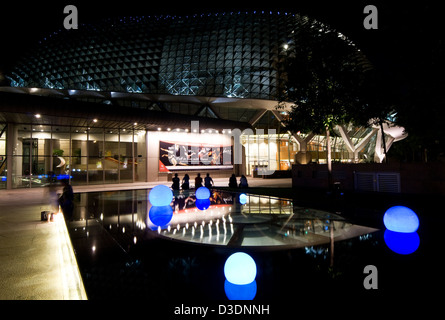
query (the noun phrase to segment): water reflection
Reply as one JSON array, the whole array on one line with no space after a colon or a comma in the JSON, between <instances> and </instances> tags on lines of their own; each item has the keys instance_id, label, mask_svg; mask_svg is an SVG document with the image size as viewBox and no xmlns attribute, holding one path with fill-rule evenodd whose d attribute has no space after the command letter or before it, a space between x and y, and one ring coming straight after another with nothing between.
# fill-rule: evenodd
<instances>
[{"instance_id":1,"label":"water reflection","mask_svg":"<svg viewBox=\"0 0 445 320\"><path fill-rule=\"evenodd\" d=\"M213 299L248 299L287 298L287 287L304 288L316 294L327 289L340 286L349 292L362 288L364 265L372 264L390 273L391 283L386 285L398 288L406 278L406 274L417 272L417 268L424 265L423 261L407 266L405 257L394 253L388 261L387 247L398 253L419 251L413 257L417 259L426 253L418 249L419 239L393 241L398 235L351 223L337 213L296 206L291 200L248 194L240 198L238 194L216 191L211 194L209 207L204 211L196 207L196 198L193 191L174 193L174 199L167 209L168 214L156 215L148 199L148 189L110 192L77 194L74 221L70 222L68 227L89 296L102 299L109 294L115 297L147 297L172 296L176 298L191 297ZM254 283L242 287L225 283L221 267L227 257L227 253L238 251L253 253L259 272ZM414 243L410 249L400 249L400 244ZM409 269L399 276L400 265ZM147 273L160 275L156 277L146 277ZM109 273L108 278L104 279L105 269ZM393 285L395 278L402 280Z\"/></svg>"},{"instance_id":2,"label":"water reflection","mask_svg":"<svg viewBox=\"0 0 445 320\"><path fill-rule=\"evenodd\" d=\"M157 227L167 227L171 220L172 220L173 214L173 210L171 206L169 205L165 205L167 206L152 206L149 211L149 216L148 214L149 219L148 221Z\"/></svg>"},{"instance_id":3,"label":"water reflection","mask_svg":"<svg viewBox=\"0 0 445 320\"><path fill-rule=\"evenodd\" d=\"M243 246L266 247L288 246L293 247L306 247L332 243L336 241L347 239L374 232L376 229L350 223L339 215L331 212L295 206L291 200L266 196L247 194L240 198L239 194L213 190L205 206L201 207L192 190L175 193L173 201L169 206L153 207L148 199L149 190L133 190L112 192L80 194L79 205L76 206L75 223L84 227L98 222L110 231L126 229L125 233L131 236L128 241L133 244L135 237L140 238L142 233L154 231L155 235L181 241L222 246L245 247Z\"/></svg>"},{"instance_id":4,"label":"water reflection","mask_svg":"<svg viewBox=\"0 0 445 320\"><path fill-rule=\"evenodd\" d=\"M210 199L196 199L195 206L200 210L206 210L210 207L211 203Z\"/></svg>"},{"instance_id":5,"label":"water reflection","mask_svg":"<svg viewBox=\"0 0 445 320\"><path fill-rule=\"evenodd\" d=\"M225 280L224 285L225 294L229 300L252 300L255 298L257 291L257 285L256 280L255 280L249 284L244 285L240 285L234 284L230 282L227 280Z\"/></svg>"},{"instance_id":6,"label":"water reflection","mask_svg":"<svg viewBox=\"0 0 445 320\"><path fill-rule=\"evenodd\" d=\"M384 240L386 244L390 249L396 253L406 255L414 253L418 248L420 244L420 238L417 232L407 233L396 232L389 230L385 230L384 236Z\"/></svg>"}]
</instances>

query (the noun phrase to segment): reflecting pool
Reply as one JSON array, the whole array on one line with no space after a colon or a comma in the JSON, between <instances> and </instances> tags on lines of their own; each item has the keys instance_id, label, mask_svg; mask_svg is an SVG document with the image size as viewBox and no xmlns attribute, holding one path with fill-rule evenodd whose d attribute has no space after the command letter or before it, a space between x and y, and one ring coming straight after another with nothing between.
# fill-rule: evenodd
<instances>
[{"instance_id":1,"label":"reflecting pool","mask_svg":"<svg viewBox=\"0 0 445 320\"><path fill-rule=\"evenodd\" d=\"M196 198L193 190L173 192L172 202L167 206L152 206L149 200L149 189L111 192L83 193L76 194L76 203L73 221L67 222L68 228L84 283L89 299L148 299L154 303L167 299L180 300L224 301L242 298L266 301L304 299L322 292L345 297L361 297L365 299L379 295L407 294L411 289L423 286L428 271L425 262L429 259L428 240L422 233L421 223L415 245L406 250L397 236L380 227L355 222L348 218L340 211L331 211L299 206L294 200L251 194L231 193L219 190L212 190L208 204L202 206ZM224 265L227 258L235 252L248 253L255 262L257 270L255 281L245 287L228 283L224 275ZM366 277L365 266L374 265L379 272L377 289L369 290L363 285ZM423 277L412 277L413 273L421 272Z\"/></svg>"}]
</instances>

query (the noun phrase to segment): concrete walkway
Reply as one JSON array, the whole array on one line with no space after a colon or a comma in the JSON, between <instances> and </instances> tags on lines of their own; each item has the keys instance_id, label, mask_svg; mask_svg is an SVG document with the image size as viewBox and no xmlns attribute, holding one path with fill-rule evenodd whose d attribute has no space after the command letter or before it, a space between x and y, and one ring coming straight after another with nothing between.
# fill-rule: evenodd
<instances>
[{"instance_id":1,"label":"concrete walkway","mask_svg":"<svg viewBox=\"0 0 445 320\"><path fill-rule=\"evenodd\" d=\"M49 209L49 195L46 188L29 189L0 190L0 300L64 300L87 299L63 218L61 214L57 215L53 222L40 221L40 212ZM73 187L75 193L100 191L141 189L151 188L161 183L170 186L172 182L159 182L155 183L116 184L80 186ZM249 186L256 187L291 187L291 179L257 179L249 178ZM216 186L228 187L228 179L218 178L214 180Z\"/></svg>"}]
</instances>

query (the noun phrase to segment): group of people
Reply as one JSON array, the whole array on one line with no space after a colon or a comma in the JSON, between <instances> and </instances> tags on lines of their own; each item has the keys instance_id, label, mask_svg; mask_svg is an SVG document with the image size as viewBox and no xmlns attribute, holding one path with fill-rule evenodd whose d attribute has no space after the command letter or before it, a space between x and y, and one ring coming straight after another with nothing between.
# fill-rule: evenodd
<instances>
[{"instance_id":1,"label":"group of people","mask_svg":"<svg viewBox=\"0 0 445 320\"><path fill-rule=\"evenodd\" d=\"M182 184L180 185L181 180L179 178L177 173L176 172L174 176L172 179L172 186L171 186L173 190L179 190L181 186L182 190L186 190L190 189L190 183L189 185L190 178L188 174L185 174L182 180ZM208 172L203 180L199 172L195 179L195 189L199 189L198 188L203 186L203 182L204 180L204 186L208 188L211 188L214 184L213 180L210 176Z\"/></svg>"},{"instance_id":2,"label":"group of people","mask_svg":"<svg viewBox=\"0 0 445 320\"><path fill-rule=\"evenodd\" d=\"M67 220L71 220L73 217L73 211L74 203L73 205L74 196L72 186L70 185L68 180L62 180L63 190L61 196L57 200L57 204L55 204L55 199L51 200L52 204L56 205L60 205L63 212L67 219ZM213 180L208 172L203 180L199 172L195 179L195 190L202 186L204 180L204 187L210 188L214 186ZM240 181L238 186L237 179L233 173L229 179L229 188L236 188L239 186L240 188L247 188L248 186L247 178L243 175L241 176ZM183 190L188 190L190 187L189 183L190 179L189 175L186 173L184 177L183 177L181 186ZM174 190L180 190L180 179L176 172L172 180L173 181L172 188ZM51 188L51 192L55 193L55 189Z\"/></svg>"},{"instance_id":3,"label":"group of people","mask_svg":"<svg viewBox=\"0 0 445 320\"><path fill-rule=\"evenodd\" d=\"M185 174L182 180L182 185L177 173L175 173L172 179L172 184L171 188L174 190L186 190L190 189L190 178L188 174ZM210 188L214 186L213 180L208 172L203 180L199 172L197 175L195 178L195 183L194 187L197 189L203 186L203 181L205 187ZM247 188L248 186L247 178L243 174L240 178L239 185L235 174L232 174L229 180L229 188L237 188L238 186L241 188Z\"/></svg>"},{"instance_id":4,"label":"group of people","mask_svg":"<svg viewBox=\"0 0 445 320\"><path fill-rule=\"evenodd\" d=\"M239 185L238 185L237 180L235 174L232 174L230 178L229 179L229 187L232 188L236 188L239 186L241 188L247 188L248 186L247 178L243 175L241 175Z\"/></svg>"}]
</instances>

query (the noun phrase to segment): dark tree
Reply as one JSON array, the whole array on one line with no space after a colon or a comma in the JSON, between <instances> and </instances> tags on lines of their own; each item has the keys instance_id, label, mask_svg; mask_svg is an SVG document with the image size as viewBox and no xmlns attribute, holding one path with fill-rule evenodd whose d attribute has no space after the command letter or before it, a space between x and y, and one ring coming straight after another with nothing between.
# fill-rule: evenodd
<instances>
[{"instance_id":1,"label":"dark tree","mask_svg":"<svg viewBox=\"0 0 445 320\"><path fill-rule=\"evenodd\" d=\"M312 132L318 134L326 134L327 142L327 158L329 183L331 187L332 181L330 134L335 125L351 123L363 126L369 125L369 119L378 114L371 104L375 104L370 97L371 90L364 87L373 81L369 76L374 70L371 64L362 52L342 34L317 21L301 16L301 27L293 33L290 41L284 48L282 61L286 75L280 100L294 103L285 124L287 129L292 132Z\"/></svg>"}]
</instances>

